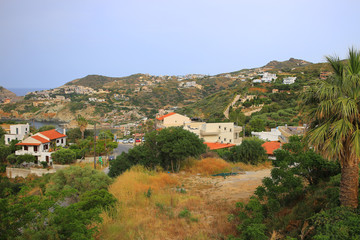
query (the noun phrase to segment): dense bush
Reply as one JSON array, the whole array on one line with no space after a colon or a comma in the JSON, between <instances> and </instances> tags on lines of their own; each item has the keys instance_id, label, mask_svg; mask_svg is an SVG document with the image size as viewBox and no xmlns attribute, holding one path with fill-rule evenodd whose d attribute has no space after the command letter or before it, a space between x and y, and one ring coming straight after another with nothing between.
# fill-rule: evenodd
<instances>
[{"instance_id":1,"label":"dense bush","mask_svg":"<svg viewBox=\"0 0 360 240\"><path fill-rule=\"evenodd\" d=\"M130 149L128 153L124 153L110 163L110 169L109 176L117 176L123 172L127 166L139 164L149 168L155 168L156 166L160 166L166 170L170 170L174 172L179 170L181 166L181 162L185 160L188 157L196 157L205 152L206 146L195 134L178 127L170 127L172 128L167 128L160 131L154 131L145 135L145 143L132 149Z\"/></svg>"},{"instance_id":2,"label":"dense bush","mask_svg":"<svg viewBox=\"0 0 360 240\"><path fill-rule=\"evenodd\" d=\"M23 154L25 155L20 155L16 156L16 164L20 164L24 162L31 163L31 162L34 163L37 161L35 156L34 156L30 154Z\"/></svg>"},{"instance_id":3,"label":"dense bush","mask_svg":"<svg viewBox=\"0 0 360 240\"><path fill-rule=\"evenodd\" d=\"M73 188L79 193L83 193L87 191L98 189L99 190L106 189L108 185L112 182L111 178L102 172L97 171L91 168L83 168L75 166L71 166L63 170L58 171L52 176L50 180L53 183L48 187L47 191L59 192L65 189Z\"/></svg>"},{"instance_id":4,"label":"dense bush","mask_svg":"<svg viewBox=\"0 0 360 240\"><path fill-rule=\"evenodd\" d=\"M310 220L311 224L314 228L314 236L311 237L315 240L325 240L329 239L348 240L352 240L359 239L360 233L360 214L359 210L350 209L345 207L336 207L319 213L313 216Z\"/></svg>"},{"instance_id":5,"label":"dense bush","mask_svg":"<svg viewBox=\"0 0 360 240\"><path fill-rule=\"evenodd\" d=\"M106 189L111 179L103 173L95 170L77 167L59 171L49 178L49 175L31 181L27 180L26 184L16 184L0 178L0 217L1 221L0 228L0 239L94 239L94 235L97 231L97 224L102 221L100 215L103 210L113 210L109 209L114 206L116 199ZM43 190L41 194L33 191L29 194L32 187L39 187Z\"/></svg>"},{"instance_id":6,"label":"dense bush","mask_svg":"<svg viewBox=\"0 0 360 240\"><path fill-rule=\"evenodd\" d=\"M309 224L309 219L322 210L330 209L339 206L338 195L339 197L340 167L337 162L331 162L324 159L313 151L306 148L305 144L301 142L301 138L297 137L292 137L289 144L284 144L282 150L275 151L276 160L273 163L274 167L271 172L271 177L267 177L263 179L262 186L258 187L251 201L247 205L239 204L239 213L236 217L240 222L238 228L240 232L240 239L268 239L273 231L279 232L284 236L293 237L297 237L302 233L304 239L313 239L314 234L319 239L349 239L347 238L339 238L325 237L321 235L325 232L326 226L323 224L315 225L316 220L310 221L313 226ZM344 237L348 233L358 231L353 226L353 220L347 218L349 229L344 229ZM318 215L313 219L318 219Z\"/></svg>"},{"instance_id":7,"label":"dense bush","mask_svg":"<svg viewBox=\"0 0 360 240\"><path fill-rule=\"evenodd\" d=\"M253 164L255 165L259 163L264 162L267 158L267 156L264 148L262 147L263 141L257 138L246 138L248 139L244 139L241 145L232 147L231 150L231 154L230 161L237 162L243 162L249 164ZM225 152L227 156L229 155Z\"/></svg>"},{"instance_id":8,"label":"dense bush","mask_svg":"<svg viewBox=\"0 0 360 240\"><path fill-rule=\"evenodd\" d=\"M53 153L52 154L53 161L58 164L68 164L73 163L76 159L76 153L73 151L69 149L60 149Z\"/></svg>"}]
</instances>

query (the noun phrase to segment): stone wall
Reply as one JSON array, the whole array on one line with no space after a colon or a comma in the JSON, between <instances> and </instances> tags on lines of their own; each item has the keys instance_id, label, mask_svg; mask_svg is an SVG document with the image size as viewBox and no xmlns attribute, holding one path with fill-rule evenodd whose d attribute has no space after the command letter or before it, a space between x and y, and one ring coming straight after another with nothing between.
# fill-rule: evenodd
<instances>
[{"instance_id":1,"label":"stone wall","mask_svg":"<svg viewBox=\"0 0 360 240\"><path fill-rule=\"evenodd\" d=\"M34 174L38 176L41 176L48 173L54 173L58 170L60 170L69 167L69 165L53 165L53 169L49 169L32 168L28 169L20 168L11 168L7 167L6 170L6 174L8 178L22 177L25 178L30 174Z\"/></svg>"}]
</instances>

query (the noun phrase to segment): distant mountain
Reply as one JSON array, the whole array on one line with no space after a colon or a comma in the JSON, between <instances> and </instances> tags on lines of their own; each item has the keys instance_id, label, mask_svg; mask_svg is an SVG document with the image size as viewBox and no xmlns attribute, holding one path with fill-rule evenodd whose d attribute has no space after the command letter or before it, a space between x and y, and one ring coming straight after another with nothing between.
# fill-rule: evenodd
<instances>
[{"instance_id":1,"label":"distant mountain","mask_svg":"<svg viewBox=\"0 0 360 240\"><path fill-rule=\"evenodd\" d=\"M17 96L16 94L1 86L0 87L0 99L9 98L16 98Z\"/></svg>"},{"instance_id":2,"label":"distant mountain","mask_svg":"<svg viewBox=\"0 0 360 240\"><path fill-rule=\"evenodd\" d=\"M290 69L294 68L309 65L313 63L304 60L292 58L288 59L290 60L283 61L281 62L274 60L265 65L264 68L268 68L285 69Z\"/></svg>"},{"instance_id":3,"label":"distant mountain","mask_svg":"<svg viewBox=\"0 0 360 240\"><path fill-rule=\"evenodd\" d=\"M144 75L145 74L134 74L129 76L123 77L110 77L99 75L88 75L85 77L73 80L65 84L66 85L77 85L94 88L101 88L105 86L106 84L118 81L125 81L138 79L140 77Z\"/></svg>"}]
</instances>

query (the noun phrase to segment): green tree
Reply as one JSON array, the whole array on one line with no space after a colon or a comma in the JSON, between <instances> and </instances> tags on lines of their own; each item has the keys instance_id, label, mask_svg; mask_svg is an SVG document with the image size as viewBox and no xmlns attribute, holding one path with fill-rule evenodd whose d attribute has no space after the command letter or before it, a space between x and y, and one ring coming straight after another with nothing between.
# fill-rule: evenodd
<instances>
[{"instance_id":1,"label":"green tree","mask_svg":"<svg viewBox=\"0 0 360 240\"><path fill-rule=\"evenodd\" d=\"M11 154L10 147L3 145L0 144L0 163L4 163L6 160L8 156L9 155Z\"/></svg>"},{"instance_id":2,"label":"green tree","mask_svg":"<svg viewBox=\"0 0 360 240\"><path fill-rule=\"evenodd\" d=\"M82 134L82 139L84 139L84 135L86 128L88 124L88 122L84 117L79 114L76 119L78 125Z\"/></svg>"},{"instance_id":3,"label":"green tree","mask_svg":"<svg viewBox=\"0 0 360 240\"><path fill-rule=\"evenodd\" d=\"M256 132L260 132L265 130L265 120L258 117L254 118L252 118L249 123L251 127L251 130Z\"/></svg>"},{"instance_id":4,"label":"green tree","mask_svg":"<svg viewBox=\"0 0 360 240\"><path fill-rule=\"evenodd\" d=\"M262 147L263 141L257 138L247 138L243 140L243 141L240 146L235 146L231 148L232 155L231 160L235 162L242 162L251 164L255 164L255 165L261 162L264 162L267 158L267 156L264 148Z\"/></svg>"},{"instance_id":5,"label":"green tree","mask_svg":"<svg viewBox=\"0 0 360 240\"><path fill-rule=\"evenodd\" d=\"M45 125L41 127L38 129L39 132L51 130L57 128L53 125Z\"/></svg>"},{"instance_id":6,"label":"green tree","mask_svg":"<svg viewBox=\"0 0 360 240\"><path fill-rule=\"evenodd\" d=\"M73 163L76 159L76 153L73 151L69 149L61 149L57 151L53 153L52 153L51 157L52 156L54 162L60 164L68 164Z\"/></svg>"},{"instance_id":7,"label":"green tree","mask_svg":"<svg viewBox=\"0 0 360 240\"><path fill-rule=\"evenodd\" d=\"M344 63L337 57L327 57L328 62L332 68L334 74L326 80L321 81L312 89L306 92L304 99L304 106L311 106L308 112L309 130L307 134L307 139L312 146L326 157L330 159L339 159L342 167L341 172L340 201L342 205L353 208L357 208L358 204L358 190L359 168L360 146L360 75L360 52L352 48L349 52L348 60Z\"/></svg>"},{"instance_id":8,"label":"green tree","mask_svg":"<svg viewBox=\"0 0 360 240\"><path fill-rule=\"evenodd\" d=\"M149 168L153 168L159 165L165 169L175 172L179 171L182 161L191 156L196 157L205 152L206 150L206 145L204 145L202 140L195 134L178 127L171 127L158 131L154 131L145 135L145 143L130 149L128 153L124 153L111 162L109 175L113 177L117 176L127 169L129 167L136 164L140 164Z\"/></svg>"}]
</instances>

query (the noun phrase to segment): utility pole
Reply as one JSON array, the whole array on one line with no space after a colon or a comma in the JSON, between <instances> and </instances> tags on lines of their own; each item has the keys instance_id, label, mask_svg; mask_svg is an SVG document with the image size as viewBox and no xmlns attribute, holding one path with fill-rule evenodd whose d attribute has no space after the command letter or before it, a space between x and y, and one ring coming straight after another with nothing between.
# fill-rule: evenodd
<instances>
[{"instance_id":1,"label":"utility pole","mask_svg":"<svg viewBox=\"0 0 360 240\"><path fill-rule=\"evenodd\" d=\"M94 169L96 169L96 123L94 123Z\"/></svg>"}]
</instances>

